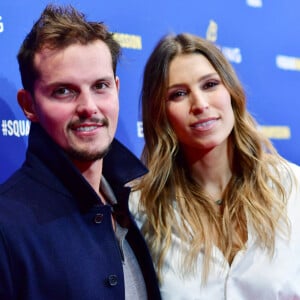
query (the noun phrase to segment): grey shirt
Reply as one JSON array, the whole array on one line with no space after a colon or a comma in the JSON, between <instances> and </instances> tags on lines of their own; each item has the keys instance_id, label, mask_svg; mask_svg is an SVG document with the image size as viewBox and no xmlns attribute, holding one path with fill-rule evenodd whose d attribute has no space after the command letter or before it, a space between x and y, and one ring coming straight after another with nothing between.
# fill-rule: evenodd
<instances>
[{"instance_id":1,"label":"grey shirt","mask_svg":"<svg viewBox=\"0 0 300 300\"><path fill-rule=\"evenodd\" d=\"M126 239L127 229L122 227L116 222L116 229L115 233L118 241L122 257L123 257L123 268L125 287L125 300L146 300L147 296L145 284L143 276L139 265L134 254L134 253ZM116 198L111 188L105 178L102 176L101 182L100 189L107 199L111 204L117 203Z\"/></svg>"}]
</instances>

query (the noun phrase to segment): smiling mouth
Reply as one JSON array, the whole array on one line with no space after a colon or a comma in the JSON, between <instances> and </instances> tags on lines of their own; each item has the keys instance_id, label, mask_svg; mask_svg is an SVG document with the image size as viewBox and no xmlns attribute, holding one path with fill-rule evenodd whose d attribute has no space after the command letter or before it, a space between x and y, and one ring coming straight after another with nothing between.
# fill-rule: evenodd
<instances>
[{"instance_id":1,"label":"smiling mouth","mask_svg":"<svg viewBox=\"0 0 300 300\"><path fill-rule=\"evenodd\" d=\"M79 120L75 121L70 124L69 125L69 129L79 133L91 133L96 130L102 127L108 127L109 123L107 119L105 118L99 118L93 117L95 118L92 118L84 120Z\"/></svg>"},{"instance_id":2,"label":"smiling mouth","mask_svg":"<svg viewBox=\"0 0 300 300\"><path fill-rule=\"evenodd\" d=\"M194 128L205 128L209 127L214 123L216 122L216 119L212 119L214 120L204 121L206 122L200 122L195 124L190 127Z\"/></svg>"},{"instance_id":3,"label":"smiling mouth","mask_svg":"<svg viewBox=\"0 0 300 300\"><path fill-rule=\"evenodd\" d=\"M94 130L98 128L100 126L81 126L83 127L78 127L77 126L76 131L83 132L89 132Z\"/></svg>"}]
</instances>

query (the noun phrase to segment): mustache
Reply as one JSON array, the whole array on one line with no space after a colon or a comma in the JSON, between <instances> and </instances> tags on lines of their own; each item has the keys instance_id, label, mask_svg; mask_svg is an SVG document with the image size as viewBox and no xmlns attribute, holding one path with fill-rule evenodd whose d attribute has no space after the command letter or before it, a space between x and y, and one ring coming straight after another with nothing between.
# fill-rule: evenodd
<instances>
[{"instance_id":1,"label":"mustache","mask_svg":"<svg viewBox=\"0 0 300 300\"><path fill-rule=\"evenodd\" d=\"M104 117L102 118L94 117L90 117L92 118L80 118L71 122L68 126L70 128L81 126L82 124L91 123L96 124L100 124L107 127L109 124L109 123L108 119Z\"/></svg>"}]
</instances>

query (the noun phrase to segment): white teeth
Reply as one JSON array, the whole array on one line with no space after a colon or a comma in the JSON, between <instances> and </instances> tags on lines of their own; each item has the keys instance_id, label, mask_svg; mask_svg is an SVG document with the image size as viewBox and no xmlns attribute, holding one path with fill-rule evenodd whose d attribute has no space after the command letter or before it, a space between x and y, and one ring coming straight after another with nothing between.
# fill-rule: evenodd
<instances>
[{"instance_id":1,"label":"white teeth","mask_svg":"<svg viewBox=\"0 0 300 300\"><path fill-rule=\"evenodd\" d=\"M206 122L196 124L194 127L196 128L201 127L206 127L210 125L215 122L215 120L211 120Z\"/></svg>"},{"instance_id":2,"label":"white teeth","mask_svg":"<svg viewBox=\"0 0 300 300\"><path fill-rule=\"evenodd\" d=\"M86 132L91 131L97 128L97 126L85 126L83 127L79 127L75 130L77 131Z\"/></svg>"}]
</instances>

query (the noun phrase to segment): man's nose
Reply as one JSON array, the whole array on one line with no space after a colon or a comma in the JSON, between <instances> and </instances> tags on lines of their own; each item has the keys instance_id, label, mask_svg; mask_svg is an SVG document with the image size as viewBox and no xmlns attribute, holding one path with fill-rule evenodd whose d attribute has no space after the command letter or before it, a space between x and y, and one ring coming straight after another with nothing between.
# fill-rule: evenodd
<instances>
[{"instance_id":1,"label":"man's nose","mask_svg":"<svg viewBox=\"0 0 300 300\"><path fill-rule=\"evenodd\" d=\"M77 108L77 113L81 116L89 117L97 113L97 107L96 103L95 98L90 92L82 92L79 96L77 100L78 101Z\"/></svg>"}]
</instances>

